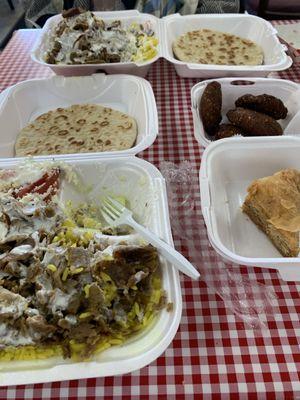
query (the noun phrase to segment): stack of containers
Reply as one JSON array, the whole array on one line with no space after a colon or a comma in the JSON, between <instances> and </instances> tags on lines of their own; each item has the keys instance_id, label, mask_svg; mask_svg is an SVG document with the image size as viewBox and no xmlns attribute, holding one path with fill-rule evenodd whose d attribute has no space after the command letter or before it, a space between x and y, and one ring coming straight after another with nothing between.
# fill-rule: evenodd
<instances>
[{"instance_id":1,"label":"stack of containers","mask_svg":"<svg viewBox=\"0 0 300 400\"><path fill-rule=\"evenodd\" d=\"M86 185L97 189L94 195L100 195L104 193L125 196L128 200L136 219L168 243L172 244L165 184L163 177L153 165L134 156L153 144L158 132L158 117L155 99L150 83L141 77L146 74L150 66L158 57L141 65L128 63L82 66L58 66L53 68L57 75L47 79L35 79L19 83L5 90L0 96L0 121L2 128L0 144L0 168L13 168L24 159L14 157L14 145L18 134L22 128L42 114L50 110L75 104L98 104L118 110L133 117L137 121L138 135L134 146L127 150L108 152L83 153L34 157L37 161L53 160L62 162L75 167ZM167 295L167 301L173 304L172 310L163 309L152 324L120 346L114 346L95 356L89 362L79 362L54 358L44 360L0 362L2 377L0 385L13 385L117 375L128 373L149 364L163 353L175 336L180 322L182 307L181 291L178 271L165 260L161 258L161 271L162 283ZM123 19L127 22L142 22L150 20L158 37L158 19L149 15L141 15L134 12L106 13L100 15L107 20ZM64 183L62 190L63 201L71 200L76 203L86 199L72 189L68 184ZM62 16L50 18L45 26L33 52L33 59L43 45L43 35L47 33L47 29ZM103 72L115 74L107 75L103 73L91 74L99 70L99 66ZM129 72L138 76L123 74Z\"/></svg>"},{"instance_id":2,"label":"stack of containers","mask_svg":"<svg viewBox=\"0 0 300 400\"><path fill-rule=\"evenodd\" d=\"M205 149L202 160L200 174L201 206L211 244L224 259L238 264L277 269L284 280L289 281L300 281L299 258L283 258L270 241L242 211L241 207L246 196L248 186L256 179L272 175L280 170L287 168L293 168L300 169L300 163L296 155L300 148L300 139L297 127L300 122L300 109L299 84L287 80L262 78L246 78L242 80L234 78L225 78L215 80L221 84L223 105L222 106L223 123L229 123L225 115L230 109L234 109L236 99L247 93L255 96L266 93L281 99L289 111L287 117L283 120L278 121L284 130L283 136L239 137L218 140L214 142L205 132L199 112L199 103L205 87L211 80L204 81L195 85L191 92L194 129L195 138Z\"/></svg>"},{"instance_id":3,"label":"stack of containers","mask_svg":"<svg viewBox=\"0 0 300 400\"><path fill-rule=\"evenodd\" d=\"M138 219L167 242L172 243L164 178L154 166L136 157L137 153L151 146L158 133L158 119L155 101L151 86L142 78L157 59L163 57L173 64L178 74L183 77L213 78L225 76L267 76L270 72L286 69L291 65L291 59L286 55L284 46L279 43L275 29L267 22L254 16L229 14L222 15L170 16L160 20L152 16L135 11L94 13L106 21L120 20L126 24L150 22L155 35L159 40L157 56L147 62L135 63L131 62L110 64L60 65L46 64L43 58L45 43L51 27L59 21L62 16L56 16L48 20L32 52L32 59L40 64L49 66L58 75L48 79L38 79L19 83L0 94L0 121L3 132L0 143L0 168L12 168L24 159L14 157L14 144L19 130L43 113L58 107L67 107L73 104L93 103L108 106L129 114L137 120L138 136L135 146L128 150L102 153L87 153L34 157L39 161L52 159L76 166L87 183L128 198ZM208 227L210 238L217 251L230 260L247 262L246 258L239 260L234 256L237 245L232 239L234 216L230 214L228 193L235 199L246 188L246 183L254 177L264 176L266 171L258 168L264 163L256 163L256 169L250 168L255 149L259 147L262 160L265 156L264 149L270 145L277 147L275 152L269 150L265 162L270 164L268 171L276 170L284 156L281 148L290 149L300 145L296 138L283 137L275 139L251 139L238 138L210 144L203 158L200 175L203 214ZM4 385L43 382L58 380L105 376L126 373L150 363L165 350L175 335L180 321L182 305L178 272L162 259L162 275L163 285L174 307L171 312L162 311L158 318L149 328L120 347L110 348L86 364L59 360L26 362L15 362L1 366ZM184 63L174 58L172 51L172 42L180 35L189 30L207 28L239 35L257 42L264 49L265 63L260 66L227 66ZM266 87L278 95L278 87L285 100L294 97L293 114L297 112L299 105L293 95L297 89L293 83L281 83L253 78L254 89L265 91ZM205 146L209 144L198 116L198 102L205 83L194 86L192 93L192 99L196 138ZM78 196L66 186L63 190L63 198L74 199ZM225 245L232 250L229 256L220 245L223 237L227 237ZM231 161L230 168L224 168L223 163L228 164L227 149L230 149ZM227 88L236 90L237 86L230 87L230 79L222 81ZM224 90L225 104L231 95ZM117 75L93 74L98 71ZM213 240L216 231L220 242ZM242 160L244 169L238 167ZM249 254L255 254L254 246L252 250ZM246 154L250 160L246 164ZM219 220L218 210L222 212ZM126 72L140 77L130 76ZM281 153L281 158L277 157L277 153ZM217 171L223 171L223 177ZM247 176L241 176L243 170ZM238 187L241 181L242 189Z\"/></svg>"}]
</instances>

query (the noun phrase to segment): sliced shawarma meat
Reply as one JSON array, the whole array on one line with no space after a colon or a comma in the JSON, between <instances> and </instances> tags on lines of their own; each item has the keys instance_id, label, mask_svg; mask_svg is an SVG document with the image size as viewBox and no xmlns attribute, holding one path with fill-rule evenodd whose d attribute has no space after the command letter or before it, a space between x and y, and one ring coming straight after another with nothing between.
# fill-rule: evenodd
<instances>
[{"instance_id":1,"label":"sliced shawarma meat","mask_svg":"<svg viewBox=\"0 0 300 400\"><path fill-rule=\"evenodd\" d=\"M8 290L0 286L0 320L8 319L12 319L14 320L18 318L23 314L26 309L28 305L27 300L23 297Z\"/></svg>"},{"instance_id":2,"label":"sliced shawarma meat","mask_svg":"<svg viewBox=\"0 0 300 400\"><path fill-rule=\"evenodd\" d=\"M2 197L0 203L0 219L1 223L0 228L0 244L14 241L18 241L18 242L26 240L31 237L36 236L36 232L52 234L58 222L61 218L61 212L58 210L57 205L46 205L43 201L39 200L33 205L35 210L33 214L28 214L28 205L24 204L17 200L9 196L7 197Z\"/></svg>"},{"instance_id":3,"label":"sliced shawarma meat","mask_svg":"<svg viewBox=\"0 0 300 400\"><path fill-rule=\"evenodd\" d=\"M35 340L40 340L44 338L47 338L56 331L56 327L55 326L48 323L45 318L41 315L34 315L36 316L28 317L26 320L26 324L29 330L29 333L31 337Z\"/></svg>"},{"instance_id":4,"label":"sliced shawarma meat","mask_svg":"<svg viewBox=\"0 0 300 400\"><path fill-rule=\"evenodd\" d=\"M156 249L150 245L145 247L135 246L121 246L117 247L113 252L113 260L102 260L95 265L93 269L95 274L99 274L102 270L106 272L118 287L123 288L132 286L132 282L133 276L140 278L148 276L150 271L153 272L158 268L158 257ZM143 276L135 275L144 270ZM137 279L135 283L139 283Z\"/></svg>"},{"instance_id":5,"label":"sliced shawarma meat","mask_svg":"<svg viewBox=\"0 0 300 400\"><path fill-rule=\"evenodd\" d=\"M70 265L74 267L74 268L85 267L89 267L90 265L90 254L88 250L83 248L84 247L72 247L68 249L68 258Z\"/></svg>"}]
</instances>

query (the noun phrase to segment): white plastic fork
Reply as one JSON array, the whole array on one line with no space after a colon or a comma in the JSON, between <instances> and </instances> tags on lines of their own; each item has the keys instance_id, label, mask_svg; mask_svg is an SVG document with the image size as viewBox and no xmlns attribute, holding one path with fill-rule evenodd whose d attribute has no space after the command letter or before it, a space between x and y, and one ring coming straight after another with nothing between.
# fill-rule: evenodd
<instances>
[{"instance_id":1,"label":"white plastic fork","mask_svg":"<svg viewBox=\"0 0 300 400\"><path fill-rule=\"evenodd\" d=\"M114 199L108 196L109 197L104 198L101 207L102 214L107 223L114 227L122 224L126 224L130 226L144 238L157 248L160 254L174 265L181 272L194 279L199 279L200 275L194 266L181 254L172 247L133 219L131 211Z\"/></svg>"}]
</instances>

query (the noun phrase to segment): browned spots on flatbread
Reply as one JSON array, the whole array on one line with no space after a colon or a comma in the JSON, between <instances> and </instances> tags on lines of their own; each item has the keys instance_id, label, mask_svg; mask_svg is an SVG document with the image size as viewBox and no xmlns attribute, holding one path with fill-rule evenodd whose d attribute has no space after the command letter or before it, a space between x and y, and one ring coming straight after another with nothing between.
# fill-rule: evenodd
<instances>
[{"instance_id":1,"label":"browned spots on flatbread","mask_svg":"<svg viewBox=\"0 0 300 400\"><path fill-rule=\"evenodd\" d=\"M205 29L196 30L188 32L178 37L173 43L173 48L174 56L180 61L192 63L232 65L261 65L263 62L263 52L260 46L248 39L227 33Z\"/></svg>"},{"instance_id":2,"label":"browned spots on flatbread","mask_svg":"<svg viewBox=\"0 0 300 400\"><path fill-rule=\"evenodd\" d=\"M54 125L50 127L48 131L50 132L48 133L51 133L59 129L58 126ZM36 129L37 131L40 129Z\"/></svg>"},{"instance_id":3,"label":"browned spots on flatbread","mask_svg":"<svg viewBox=\"0 0 300 400\"><path fill-rule=\"evenodd\" d=\"M60 115L56 117L53 119L57 122L59 122L63 120L67 120L69 118L65 115Z\"/></svg>"},{"instance_id":4,"label":"browned spots on flatbread","mask_svg":"<svg viewBox=\"0 0 300 400\"><path fill-rule=\"evenodd\" d=\"M60 136L64 136L68 134L68 130L61 130L59 131L58 132L59 137Z\"/></svg>"},{"instance_id":5,"label":"browned spots on flatbread","mask_svg":"<svg viewBox=\"0 0 300 400\"><path fill-rule=\"evenodd\" d=\"M135 120L131 117L122 112L98 105L94 104L81 104L50 111L40 116L21 131L17 139L15 146L16 156L22 156L32 154L36 155L51 154L63 154L117 150L132 147L136 141L137 133L137 125ZM123 140L123 137L126 130L126 135Z\"/></svg>"}]
</instances>

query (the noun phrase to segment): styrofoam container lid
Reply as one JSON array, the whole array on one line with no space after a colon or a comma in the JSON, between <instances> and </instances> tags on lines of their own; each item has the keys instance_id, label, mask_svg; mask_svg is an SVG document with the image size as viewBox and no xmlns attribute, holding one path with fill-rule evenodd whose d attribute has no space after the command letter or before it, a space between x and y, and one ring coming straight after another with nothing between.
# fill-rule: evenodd
<instances>
[{"instance_id":1,"label":"styrofoam container lid","mask_svg":"<svg viewBox=\"0 0 300 400\"><path fill-rule=\"evenodd\" d=\"M79 362L58 358L42 360L0 362L0 386L38 383L43 382L110 376L128 373L143 367L153 361L165 351L175 335L180 322L182 307L181 291L178 271L165 260L161 258L161 269L162 283L167 295L167 301L173 303L172 311L162 309L157 317L151 325L126 341L122 345L114 346L93 357L91 361ZM121 156L113 157L105 156L101 159L91 156L83 158L64 158L66 163L75 167L85 185L93 187L93 197L107 193L125 196L129 202L135 218L149 228L166 242L173 244L170 227L165 182L161 174L152 164L132 156L125 157ZM64 201L71 200L74 204L89 200L88 195L76 192L69 183L64 183L62 189L62 197ZM17 165L19 161L15 159L0 160L0 168L11 168Z\"/></svg>"},{"instance_id":2,"label":"styrofoam container lid","mask_svg":"<svg viewBox=\"0 0 300 400\"><path fill-rule=\"evenodd\" d=\"M237 138L229 138L214 142L205 149L202 159L200 173L201 208L207 229L209 239L213 247L224 259L238 264L277 269L284 281L300 281L300 257L283 257L263 232L242 212L241 207L246 197L248 187L254 180L271 175L283 169L290 168L300 169L300 138L288 136L280 137L260 137L246 138L242 141Z\"/></svg>"},{"instance_id":3,"label":"styrofoam container lid","mask_svg":"<svg viewBox=\"0 0 300 400\"><path fill-rule=\"evenodd\" d=\"M227 76L266 76L269 72L283 70L289 67L292 63L291 58L287 56L285 52L287 49L279 40L276 34L277 32L270 23L263 19L249 14L202 14L182 16L178 14L163 17L162 32L163 56L173 64L178 74L183 77L194 77L205 78ZM233 34L253 41L262 47L264 54L264 65L251 66L241 65L237 66L233 65L222 65L204 64L188 63L177 60L174 56L172 49L173 42L181 35L189 31L199 29L209 29Z\"/></svg>"},{"instance_id":4,"label":"styrofoam container lid","mask_svg":"<svg viewBox=\"0 0 300 400\"><path fill-rule=\"evenodd\" d=\"M158 120L156 104L151 85L145 79L129 75L115 75L95 74L90 76L80 77L71 77L55 76L45 79L34 79L19 83L6 90L0 95L0 124L1 128L0 145L0 157L14 157L14 144L21 129L44 113L59 107L68 107L74 104L98 104L116 109L129 115L137 120L138 133L135 145L130 149L111 152L105 152L91 153L95 155L135 154L150 146L154 141L158 132ZM78 157L84 157L84 153L78 153ZM42 156L47 159L53 156ZM71 154L64 157L74 157ZM63 157L57 154L56 158Z\"/></svg>"},{"instance_id":5,"label":"styrofoam container lid","mask_svg":"<svg viewBox=\"0 0 300 400\"><path fill-rule=\"evenodd\" d=\"M284 131L284 135L300 135L299 129L300 119L300 88L299 84L288 80L265 78L252 78L246 77L242 79L236 78L225 78L203 81L193 86L191 90L191 98L194 129L194 134L197 141L204 147L208 146L213 141L206 135L200 115L200 100L205 89L208 83L215 81L221 83L222 99L222 119L221 123L229 123L226 114L230 109L236 108L235 101L241 96L247 94L257 95L266 94L272 95L282 100L288 110L288 114L286 118L278 121ZM245 137L237 137L238 140L244 141Z\"/></svg>"},{"instance_id":6,"label":"styrofoam container lid","mask_svg":"<svg viewBox=\"0 0 300 400\"><path fill-rule=\"evenodd\" d=\"M123 62L115 63L87 64L73 65L49 64L44 61L43 56L48 49L46 46L46 41L49 36L49 31L63 19L61 14L52 17L47 20L42 30L41 34L35 43L31 53L32 60L42 65L47 66L53 70L57 74L67 76L89 75L99 71L116 74L132 74L144 77L147 73L150 67L161 55L161 44L159 39L158 48L158 52L156 56L145 62ZM143 14L136 10L126 10L124 11L93 12L94 16L101 18L107 22L111 22L115 20L120 20L122 24L127 26L134 22L141 23L150 22L155 36L160 38L160 28L159 19L152 15L148 14Z\"/></svg>"}]
</instances>

